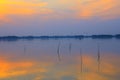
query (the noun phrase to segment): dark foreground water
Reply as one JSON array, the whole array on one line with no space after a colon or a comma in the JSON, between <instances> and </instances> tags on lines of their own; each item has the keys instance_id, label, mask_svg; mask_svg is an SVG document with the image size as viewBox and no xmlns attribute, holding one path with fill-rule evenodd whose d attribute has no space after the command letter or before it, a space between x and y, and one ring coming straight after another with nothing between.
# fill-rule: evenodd
<instances>
[{"instance_id":1,"label":"dark foreground water","mask_svg":"<svg viewBox=\"0 0 120 80\"><path fill-rule=\"evenodd\" d=\"M81 40L71 39L47 40L43 40L37 39L35 40L29 40L9 41L0 41L0 80L120 80L120 40L114 39L85 39Z\"/></svg>"}]
</instances>

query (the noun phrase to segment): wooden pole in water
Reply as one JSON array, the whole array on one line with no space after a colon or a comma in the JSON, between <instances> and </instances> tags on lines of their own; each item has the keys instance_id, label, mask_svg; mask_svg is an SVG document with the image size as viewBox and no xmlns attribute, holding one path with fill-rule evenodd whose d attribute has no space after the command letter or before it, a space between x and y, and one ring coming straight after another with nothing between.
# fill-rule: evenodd
<instances>
[{"instance_id":1,"label":"wooden pole in water","mask_svg":"<svg viewBox=\"0 0 120 80\"><path fill-rule=\"evenodd\" d=\"M81 74L83 71L83 59L82 50L80 48L80 55L81 67Z\"/></svg>"},{"instance_id":2,"label":"wooden pole in water","mask_svg":"<svg viewBox=\"0 0 120 80\"><path fill-rule=\"evenodd\" d=\"M61 61L60 52L60 44L62 43L59 42L57 50L58 58L59 61Z\"/></svg>"},{"instance_id":3,"label":"wooden pole in water","mask_svg":"<svg viewBox=\"0 0 120 80\"><path fill-rule=\"evenodd\" d=\"M97 57L98 67L98 73L100 70L100 56L101 58L100 53L100 45L98 43L97 47L98 51L97 53Z\"/></svg>"},{"instance_id":4,"label":"wooden pole in water","mask_svg":"<svg viewBox=\"0 0 120 80\"><path fill-rule=\"evenodd\" d=\"M81 80L83 80L83 58L82 49L80 47L80 60L81 72Z\"/></svg>"}]
</instances>

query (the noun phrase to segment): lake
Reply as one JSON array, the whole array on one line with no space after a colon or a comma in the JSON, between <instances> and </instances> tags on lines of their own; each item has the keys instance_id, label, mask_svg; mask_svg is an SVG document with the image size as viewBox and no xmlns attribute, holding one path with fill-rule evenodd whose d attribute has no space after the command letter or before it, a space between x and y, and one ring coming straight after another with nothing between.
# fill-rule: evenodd
<instances>
[{"instance_id":1,"label":"lake","mask_svg":"<svg viewBox=\"0 0 120 80\"><path fill-rule=\"evenodd\" d=\"M120 39L93 39L87 38L89 39L80 39L82 40L76 39L54 39L44 40L40 39L28 40L6 41L0 41L0 80L120 80Z\"/></svg>"}]
</instances>

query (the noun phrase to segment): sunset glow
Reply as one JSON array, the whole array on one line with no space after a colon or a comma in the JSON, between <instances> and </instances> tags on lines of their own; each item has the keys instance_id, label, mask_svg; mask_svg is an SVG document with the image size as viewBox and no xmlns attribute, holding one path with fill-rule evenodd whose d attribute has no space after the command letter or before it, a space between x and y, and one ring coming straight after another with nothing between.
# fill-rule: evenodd
<instances>
[{"instance_id":1,"label":"sunset glow","mask_svg":"<svg viewBox=\"0 0 120 80\"><path fill-rule=\"evenodd\" d=\"M120 20L120 0L0 0L0 80L119 80L120 78Z\"/></svg>"},{"instance_id":2,"label":"sunset glow","mask_svg":"<svg viewBox=\"0 0 120 80\"><path fill-rule=\"evenodd\" d=\"M120 14L119 6L120 8L120 1L116 0L72 0L29 0L31 1L25 0L3 0L1 1L0 2L0 28L2 27L2 29L0 29L1 35L8 35L6 34L15 35L13 34L20 35L44 35L54 35L81 34L88 34L86 33L93 34L98 34L102 33L109 34L114 34L119 32L117 28L118 28L119 24ZM103 30L103 23L105 26L104 32ZM8 30L8 25L11 29L11 32L9 28ZM7 30L7 33L4 33L5 30ZM117 26L112 25L114 24L117 24ZM64 31L61 29L65 28ZM108 31L106 30L111 29ZM76 25L78 26L73 26ZM87 29L90 28L89 30ZM25 30L28 29L30 30ZM98 26L99 24L99 28Z\"/></svg>"},{"instance_id":3,"label":"sunset glow","mask_svg":"<svg viewBox=\"0 0 120 80\"><path fill-rule=\"evenodd\" d=\"M95 17L104 18L116 18L120 16L120 11L119 9L120 5L120 1L116 0L74 0L76 1L70 0L58 0L54 1L54 0L49 1L49 0L44 1L40 0L34 0L36 1L32 0L30 1L18 0L3 0L5 1L0 1L0 20L7 21L5 20L10 18L8 17L12 15L15 16L17 16L15 17L22 15L34 15L38 14L41 15L41 13L44 14L49 14L50 11L54 11L55 12L54 15L58 15L58 13L61 18L64 15L66 15L67 18L67 15L65 14L71 15L68 17L75 18L80 18L78 19L87 18L91 18ZM71 11L71 13L68 12ZM62 13L64 14L61 14Z\"/></svg>"}]
</instances>

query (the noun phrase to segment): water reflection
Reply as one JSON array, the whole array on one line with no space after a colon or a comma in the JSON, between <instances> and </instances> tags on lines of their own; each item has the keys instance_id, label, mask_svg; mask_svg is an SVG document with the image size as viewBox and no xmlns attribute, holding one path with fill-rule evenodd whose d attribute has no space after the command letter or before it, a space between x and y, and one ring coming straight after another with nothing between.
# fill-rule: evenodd
<instances>
[{"instance_id":1,"label":"water reflection","mask_svg":"<svg viewBox=\"0 0 120 80\"><path fill-rule=\"evenodd\" d=\"M71 55L72 44L73 43L69 43L69 52Z\"/></svg>"},{"instance_id":2,"label":"water reflection","mask_svg":"<svg viewBox=\"0 0 120 80\"><path fill-rule=\"evenodd\" d=\"M120 68L119 70L120 64L120 56L119 51L120 53L118 46L120 46L117 41L104 41L100 43L102 43L106 42L106 43L96 47L96 45L95 41L91 40L83 40L79 45L79 39L78 41L74 40L69 42L69 40L65 40L59 41L55 40L45 41L44 40L40 41L39 40L35 41L34 40L30 42L26 41L21 41L13 43L4 43L6 42L0 43L0 80L97 80L119 80L120 78ZM72 50L72 54L67 54L68 50ZM74 47L70 48L72 43L72 46L74 43ZM56 47L57 49L57 55L59 56L56 56ZM106 47L107 44L112 45ZM111 49L111 46L116 47ZM23 55L26 53L27 51L27 55ZM68 45L69 43L69 47L68 49ZM82 47L82 48L80 47L81 45ZM102 47L102 52L101 50ZM57 48L56 46L57 44ZM96 52L97 50L97 54Z\"/></svg>"}]
</instances>

